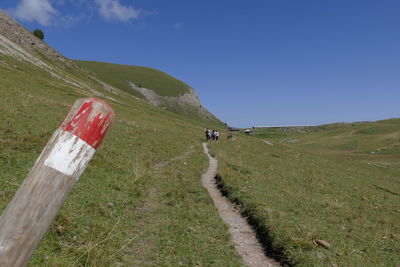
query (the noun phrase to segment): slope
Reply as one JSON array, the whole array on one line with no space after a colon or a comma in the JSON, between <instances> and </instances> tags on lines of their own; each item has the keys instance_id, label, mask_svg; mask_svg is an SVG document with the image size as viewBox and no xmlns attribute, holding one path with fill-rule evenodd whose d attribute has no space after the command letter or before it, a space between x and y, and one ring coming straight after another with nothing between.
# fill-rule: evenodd
<instances>
[{"instance_id":1,"label":"slope","mask_svg":"<svg viewBox=\"0 0 400 267\"><path fill-rule=\"evenodd\" d=\"M162 107L180 114L184 114L189 117L212 121L220 123L218 119L206 110L201 104L194 90L190 86L183 82L174 78L167 74L158 70L146 67L123 65L90 61L75 61L76 63L85 68L99 79L117 88L121 89L130 94L146 100L154 105Z\"/></svg>"},{"instance_id":2,"label":"slope","mask_svg":"<svg viewBox=\"0 0 400 267\"><path fill-rule=\"evenodd\" d=\"M258 128L255 132L255 136L272 140L285 143L289 140L296 140L296 145L315 150L322 149L330 151L345 152L349 154L376 154L391 155L400 153L400 119L391 119L374 122L339 123L307 127L288 127Z\"/></svg>"},{"instance_id":3,"label":"slope","mask_svg":"<svg viewBox=\"0 0 400 267\"><path fill-rule=\"evenodd\" d=\"M48 266L85 265L98 266L121 265L127 266L160 265L168 266L187 265L198 265L241 266L240 261L229 241L226 227L220 219L200 181L200 176L208 165L199 142L206 122L192 119L160 108L138 99L118 88L112 88L80 68L74 63L66 63L38 50L29 50L0 34L0 191L0 211L4 209L39 155L43 147L68 111L75 99L83 97L97 97L106 100L116 112L116 119L106 138L77 184L31 260L30 266ZM12 28L17 30L19 36L29 36L27 30L13 22ZM35 48L41 41L36 40ZM45 49L45 44L39 44Z\"/></svg>"},{"instance_id":4,"label":"slope","mask_svg":"<svg viewBox=\"0 0 400 267\"><path fill-rule=\"evenodd\" d=\"M75 61L80 65L86 68L103 79L102 80L129 93L133 91L129 82L133 83L139 86L139 87L150 88L161 96L178 96L188 92L189 86L183 82L176 79L163 72L151 68L116 64L91 61Z\"/></svg>"},{"instance_id":5,"label":"slope","mask_svg":"<svg viewBox=\"0 0 400 267\"><path fill-rule=\"evenodd\" d=\"M236 135L233 143L212 143L211 150L220 161L219 184L231 200L235 202L250 219L258 230L259 235L265 240L265 244L279 251L283 251L287 262L303 266L398 266L400 262L400 251L398 245L400 238L400 213L398 208L400 204L400 153L399 149L400 135L400 119L384 120L386 121L326 125L315 127L294 127L255 129L255 136ZM319 246L316 240L325 240L332 246L328 249ZM274 145L266 144L265 140Z\"/></svg>"}]
</instances>

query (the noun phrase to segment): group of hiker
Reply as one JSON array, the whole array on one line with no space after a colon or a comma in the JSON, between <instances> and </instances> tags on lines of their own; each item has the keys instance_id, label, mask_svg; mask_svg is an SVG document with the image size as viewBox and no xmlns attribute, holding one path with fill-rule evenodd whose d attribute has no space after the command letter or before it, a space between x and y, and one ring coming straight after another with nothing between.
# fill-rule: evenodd
<instances>
[{"instance_id":1,"label":"group of hiker","mask_svg":"<svg viewBox=\"0 0 400 267\"><path fill-rule=\"evenodd\" d=\"M220 136L220 134L218 130L212 130L212 131L208 128L206 128L205 131L205 136L207 141L212 141L210 140L218 141ZM234 136L230 133L228 133L227 138L229 140L231 140L233 137Z\"/></svg>"},{"instance_id":2,"label":"group of hiker","mask_svg":"<svg viewBox=\"0 0 400 267\"><path fill-rule=\"evenodd\" d=\"M219 133L218 130L212 130L212 131L208 128L206 128L205 132L205 136L207 141L213 140L218 141L219 137Z\"/></svg>"}]
</instances>

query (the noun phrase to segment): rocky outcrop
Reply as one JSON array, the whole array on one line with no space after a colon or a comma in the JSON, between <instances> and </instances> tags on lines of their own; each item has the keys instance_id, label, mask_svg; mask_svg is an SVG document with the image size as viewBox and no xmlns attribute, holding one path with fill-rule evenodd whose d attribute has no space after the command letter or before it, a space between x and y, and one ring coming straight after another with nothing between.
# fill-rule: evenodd
<instances>
[{"instance_id":1,"label":"rocky outcrop","mask_svg":"<svg viewBox=\"0 0 400 267\"><path fill-rule=\"evenodd\" d=\"M84 71L71 60L63 56L54 49L36 37L24 27L7 14L0 10L0 56L3 55L9 56L19 61L28 62L49 72L54 77L70 85L78 88L87 90L97 96L102 95L85 83L77 79L67 71L60 71L67 66L74 68L81 72ZM91 76L90 77L108 91L118 94L119 91L107 84Z\"/></svg>"},{"instance_id":2,"label":"rocky outcrop","mask_svg":"<svg viewBox=\"0 0 400 267\"><path fill-rule=\"evenodd\" d=\"M16 21L4 11L0 10L0 34L13 42L28 52L43 55L51 60L56 63L59 62L62 67L66 65L70 66L77 67L74 62L66 58L59 53L54 49L38 38L33 35L30 31Z\"/></svg>"},{"instance_id":3,"label":"rocky outcrop","mask_svg":"<svg viewBox=\"0 0 400 267\"><path fill-rule=\"evenodd\" d=\"M154 105L166 108L175 107L179 107L183 110L194 113L198 114L200 118L206 119L214 121L218 121L218 119L200 105L202 104L200 102L193 88L187 88L188 92L184 93L179 96L162 96L158 94L154 91L148 88L139 87L139 86L130 81L127 81L133 89L141 93L146 99L146 100Z\"/></svg>"},{"instance_id":4,"label":"rocky outcrop","mask_svg":"<svg viewBox=\"0 0 400 267\"><path fill-rule=\"evenodd\" d=\"M45 69L50 70L53 68L47 64L31 54L25 51L25 50L15 43L11 41L2 35L0 33L0 54L10 56L20 61L24 61L29 62L39 67Z\"/></svg>"},{"instance_id":5,"label":"rocky outcrop","mask_svg":"<svg viewBox=\"0 0 400 267\"><path fill-rule=\"evenodd\" d=\"M195 107L201 107L200 101L192 88L188 88L188 92L183 94L179 96L161 96L159 95L154 91L150 89L137 86L137 85L132 82L129 81L129 83L132 88L132 89L136 90L142 94L143 94L147 101L157 106L162 106L163 104L177 102L175 103L186 104Z\"/></svg>"}]
</instances>

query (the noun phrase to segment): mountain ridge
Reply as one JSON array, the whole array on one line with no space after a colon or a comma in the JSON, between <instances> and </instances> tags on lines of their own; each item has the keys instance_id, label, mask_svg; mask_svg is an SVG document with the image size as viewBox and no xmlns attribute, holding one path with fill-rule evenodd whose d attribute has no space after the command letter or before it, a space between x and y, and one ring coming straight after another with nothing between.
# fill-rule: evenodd
<instances>
[{"instance_id":1,"label":"mountain ridge","mask_svg":"<svg viewBox=\"0 0 400 267\"><path fill-rule=\"evenodd\" d=\"M222 124L217 118L202 106L194 90L185 83L161 71L145 67L135 67L145 69L152 74L150 84L159 84L153 88L144 88L141 92L129 84L142 79L149 81L143 72L125 82L129 88L129 91L124 84L113 82L114 80L108 80L104 74L98 72L93 75L94 70L81 63L85 61L72 60L64 56L45 42L36 37L26 28L15 20L4 11L0 10L0 54L13 57L20 61L27 61L47 71L53 76L69 84L79 88L85 88L96 96L104 95L98 91L81 79L77 78L77 74L85 76L107 91L113 94L119 94L124 91L133 96L146 101L152 104L187 117L210 121L214 123ZM121 68L123 65L99 62L101 68L112 64ZM168 81L174 81L167 86L159 86L163 83L168 84ZM148 89L147 94L143 94L144 89ZM178 93L170 95L171 90ZM112 73L115 77L122 74ZM136 66L125 66L133 68Z\"/></svg>"},{"instance_id":2,"label":"mountain ridge","mask_svg":"<svg viewBox=\"0 0 400 267\"><path fill-rule=\"evenodd\" d=\"M165 72L155 69L147 67L109 63L94 61L80 61L76 60L75 62L86 69L97 78L111 85L137 97L144 99L152 104L174 112L202 118L218 123L220 122L216 117L203 107L194 89L184 82L173 77Z\"/></svg>"}]
</instances>

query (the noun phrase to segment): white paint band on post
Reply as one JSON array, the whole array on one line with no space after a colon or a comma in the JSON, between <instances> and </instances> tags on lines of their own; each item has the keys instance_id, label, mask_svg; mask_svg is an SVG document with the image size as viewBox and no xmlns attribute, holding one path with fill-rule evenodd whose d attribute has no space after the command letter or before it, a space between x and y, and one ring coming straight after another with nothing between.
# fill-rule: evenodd
<instances>
[{"instance_id":1,"label":"white paint band on post","mask_svg":"<svg viewBox=\"0 0 400 267\"><path fill-rule=\"evenodd\" d=\"M77 100L63 122L50 139L29 173L0 218L0 266L26 266L31 256L56 216L58 212L74 185L81 175L103 139L109 128L115 115L110 106L102 100L91 98Z\"/></svg>"},{"instance_id":2,"label":"white paint band on post","mask_svg":"<svg viewBox=\"0 0 400 267\"><path fill-rule=\"evenodd\" d=\"M58 129L55 133L52 139L57 140L49 155L44 162L44 166L45 165L58 171L68 176L75 176L77 180L94 154L96 150L84 141L80 139L72 134L61 129Z\"/></svg>"}]
</instances>

